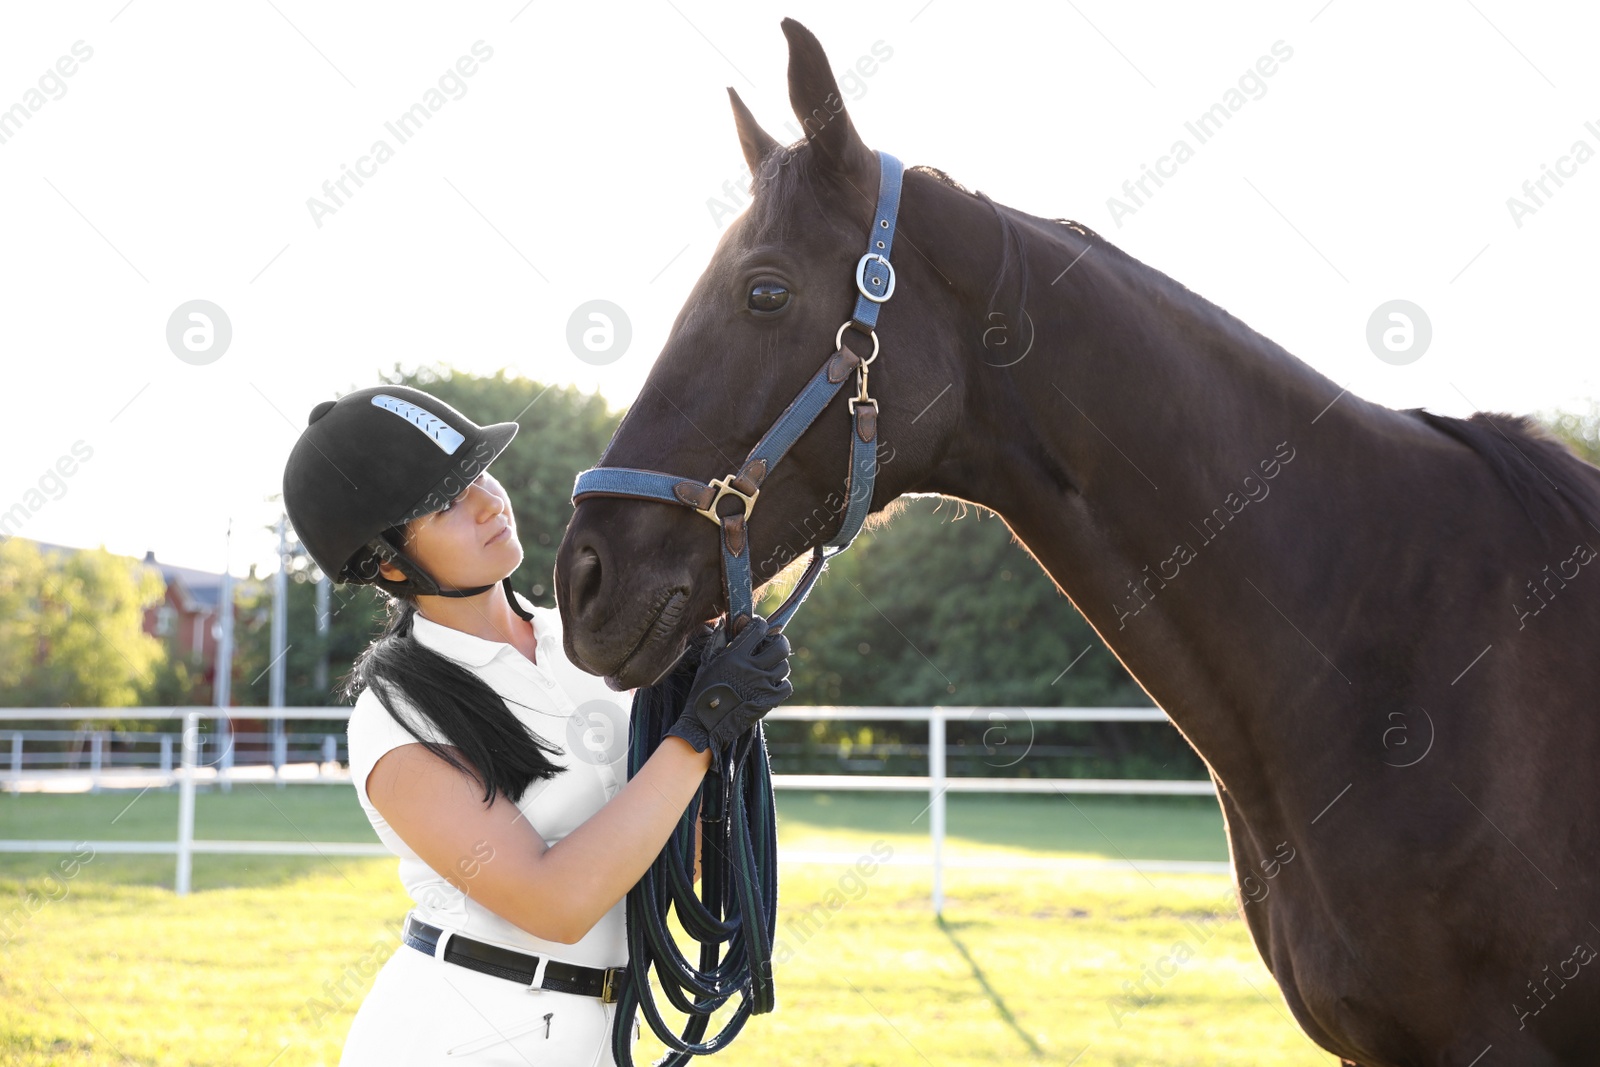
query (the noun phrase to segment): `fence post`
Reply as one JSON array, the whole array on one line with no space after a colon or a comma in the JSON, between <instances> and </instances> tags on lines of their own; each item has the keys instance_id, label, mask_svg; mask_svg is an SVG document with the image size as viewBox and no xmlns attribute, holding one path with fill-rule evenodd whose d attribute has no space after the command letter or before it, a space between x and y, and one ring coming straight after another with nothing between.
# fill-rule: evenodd
<instances>
[{"instance_id":1,"label":"fence post","mask_svg":"<svg viewBox=\"0 0 1600 1067\"><path fill-rule=\"evenodd\" d=\"M932 902L936 918L941 918L944 899L942 876L942 849L945 833L945 789L946 769L945 746L945 720L943 708L935 707L930 709L929 732L930 824L932 840L932 863L933 879Z\"/></svg>"},{"instance_id":2,"label":"fence post","mask_svg":"<svg viewBox=\"0 0 1600 1067\"><path fill-rule=\"evenodd\" d=\"M191 886L193 833L194 829L195 777L199 736L199 713L189 712L183 716L182 752L177 857L175 884L176 896L188 896Z\"/></svg>"},{"instance_id":3,"label":"fence post","mask_svg":"<svg viewBox=\"0 0 1600 1067\"><path fill-rule=\"evenodd\" d=\"M173 760L172 741L170 734L162 734L160 741L160 771L166 785L172 785Z\"/></svg>"},{"instance_id":4,"label":"fence post","mask_svg":"<svg viewBox=\"0 0 1600 1067\"><path fill-rule=\"evenodd\" d=\"M230 718L224 713L219 719L219 732L222 750L219 762L218 775L222 792L231 794L231 773L234 762L234 750L235 740Z\"/></svg>"},{"instance_id":5,"label":"fence post","mask_svg":"<svg viewBox=\"0 0 1600 1067\"><path fill-rule=\"evenodd\" d=\"M323 744L322 763L324 767L328 764L337 761L337 741L335 735L325 735ZM319 777L323 772L323 768L319 767Z\"/></svg>"},{"instance_id":6,"label":"fence post","mask_svg":"<svg viewBox=\"0 0 1600 1067\"><path fill-rule=\"evenodd\" d=\"M23 734L19 730L12 734L11 757L11 775L10 792L16 794L20 792L23 748Z\"/></svg>"},{"instance_id":7,"label":"fence post","mask_svg":"<svg viewBox=\"0 0 1600 1067\"><path fill-rule=\"evenodd\" d=\"M91 735L91 758L90 762L91 782L91 793L97 795L100 791L100 778L103 755L103 733L95 730Z\"/></svg>"},{"instance_id":8,"label":"fence post","mask_svg":"<svg viewBox=\"0 0 1600 1067\"><path fill-rule=\"evenodd\" d=\"M287 761L287 730L282 730L273 735L273 754L274 776L278 788L285 788L286 784L283 775L283 771ZM281 719L279 723L281 730Z\"/></svg>"}]
</instances>

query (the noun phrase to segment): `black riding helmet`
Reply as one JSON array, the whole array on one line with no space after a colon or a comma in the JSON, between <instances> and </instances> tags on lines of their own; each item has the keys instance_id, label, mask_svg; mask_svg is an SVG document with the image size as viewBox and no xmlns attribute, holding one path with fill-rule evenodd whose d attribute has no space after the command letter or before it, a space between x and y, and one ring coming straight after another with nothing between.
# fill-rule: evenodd
<instances>
[{"instance_id":1,"label":"black riding helmet","mask_svg":"<svg viewBox=\"0 0 1600 1067\"><path fill-rule=\"evenodd\" d=\"M445 402L412 387L388 385L358 390L315 406L286 463L283 481L284 507L300 541L323 572L338 583L376 585L395 596L436 595L455 598L475 596L494 586L446 590L405 553L404 526L411 520L442 509L465 490L511 442L519 427L514 421L481 427ZM379 572L380 562L390 562L407 576L404 582L390 581ZM524 619L529 619L513 593L509 574L502 580L510 606Z\"/></svg>"}]
</instances>

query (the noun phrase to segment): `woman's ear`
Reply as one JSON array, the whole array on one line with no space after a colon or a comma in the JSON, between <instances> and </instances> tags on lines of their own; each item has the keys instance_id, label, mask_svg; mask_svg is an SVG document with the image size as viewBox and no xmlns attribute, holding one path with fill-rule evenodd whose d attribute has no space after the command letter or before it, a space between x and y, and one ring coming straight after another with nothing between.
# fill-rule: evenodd
<instances>
[{"instance_id":1,"label":"woman's ear","mask_svg":"<svg viewBox=\"0 0 1600 1067\"><path fill-rule=\"evenodd\" d=\"M398 530L401 540L401 545L394 545L394 536L389 536L395 532L397 528L391 528L380 535L390 544L397 548L409 548L413 543L415 535L415 523L421 520L414 520ZM392 562L385 560L379 562L379 573L383 578L391 581L402 582L407 581L407 575L397 566Z\"/></svg>"}]
</instances>

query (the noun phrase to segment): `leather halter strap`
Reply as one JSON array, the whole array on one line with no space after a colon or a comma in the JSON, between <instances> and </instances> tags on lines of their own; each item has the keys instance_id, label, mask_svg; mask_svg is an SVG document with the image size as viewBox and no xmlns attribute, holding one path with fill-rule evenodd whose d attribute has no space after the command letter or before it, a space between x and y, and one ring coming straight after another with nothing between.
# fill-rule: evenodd
<instances>
[{"instance_id":1,"label":"leather halter strap","mask_svg":"<svg viewBox=\"0 0 1600 1067\"><path fill-rule=\"evenodd\" d=\"M893 293L896 279L890 259L900 200L903 166L896 157L879 150L880 182L868 250L856 264L855 279L858 295L851 318L837 332L833 352L753 448L738 471L705 482L653 470L619 467L597 467L581 472L575 480L572 503L603 496L650 500L691 507L719 526L730 634L737 632L754 613L747 523L765 480L799 437L816 421L854 370L858 380L857 394L849 400L852 425L846 508L840 529L830 540L814 547L812 559L786 600L768 619L775 630L793 616L832 557L850 546L869 512L877 470L877 401L868 394L868 367L879 354L875 328L880 307ZM872 338L872 354L864 359L843 344L844 329L854 327ZM722 499L732 496L743 506L725 515L718 510Z\"/></svg>"}]
</instances>

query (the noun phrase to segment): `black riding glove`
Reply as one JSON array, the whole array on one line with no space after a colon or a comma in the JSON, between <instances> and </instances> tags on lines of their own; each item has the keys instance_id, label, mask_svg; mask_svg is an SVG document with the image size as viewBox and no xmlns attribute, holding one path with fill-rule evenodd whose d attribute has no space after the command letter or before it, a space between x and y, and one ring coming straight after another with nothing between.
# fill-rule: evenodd
<instances>
[{"instance_id":1,"label":"black riding glove","mask_svg":"<svg viewBox=\"0 0 1600 1067\"><path fill-rule=\"evenodd\" d=\"M725 630L719 628L704 645L699 666L681 714L668 733L686 740L698 753L712 747L714 754L720 754L765 714L789 698L794 690L788 679L790 644L784 634L768 635L768 620L755 614L738 635L728 642Z\"/></svg>"},{"instance_id":2,"label":"black riding glove","mask_svg":"<svg viewBox=\"0 0 1600 1067\"><path fill-rule=\"evenodd\" d=\"M684 672L689 680L693 679L703 659L713 648L712 639L718 632L718 628L709 622L704 622L688 640L683 654L673 669L673 673Z\"/></svg>"}]
</instances>

